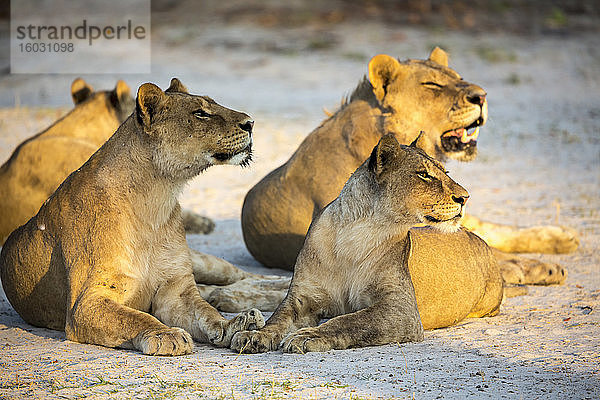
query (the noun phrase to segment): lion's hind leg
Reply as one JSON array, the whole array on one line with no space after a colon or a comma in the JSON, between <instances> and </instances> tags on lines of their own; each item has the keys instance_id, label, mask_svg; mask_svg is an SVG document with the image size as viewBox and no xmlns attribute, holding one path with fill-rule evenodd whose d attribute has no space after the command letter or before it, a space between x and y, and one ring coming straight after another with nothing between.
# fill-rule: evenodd
<instances>
[{"instance_id":1,"label":"lion's hind leg","mask_svg":"<svg viewBox=\"0 0 600 400\"><path fill-rule=\"evenodd\" d=\"M492 317L498 314L503 300L505 291L503 279L500 274L497 260L494 256L494 251L481 241L478 242L485 246L479 257L479 262L482 266L482 270L484 274L484 279L483 296L466 317L471 318Z\"/></svg>"},{"instance_id":2,"label":"lion's hind leg","mask_svg":"<svg viewBox=\"0 0 600 400\"><path fill-rule=\"evenodd\" d=\"M485 240L488 245L492 247L508 253L536 253L557 254L573 252L579 247L579 239L576 232L570 228L559 226L540 226L524 228L485 222L471 215L466 215L462 222L465 227Z\"/></svg>"},{"instance_id":3,"label":"lion's hind leg","mask_svg":"<svg viewBox=\"0 0 600 400\"><path fill-rule=\"evenodd\" d=\"M15 310L27 323L37 326L58 330L64 330L68 303L67 277L60 251L53 249L53 245L46 235L44 224L38 224L36 216L27 223L14 231L2 248L0 259L0 275L5 295Z\"/></svg>"},{"instance_id":4,"label":"lion's hind leg","mask_svg":"<svg viewBox=\"0 0 600 400\"><path fill-rule=\"evenodd\" d=\"M527 286L526 285L518 284L511 284L505 283L503 287L504 297L505 298L509 298L527 295L529 291Z\"/></svg>"},{"instance_id":5,"label":"lion's hind leg","mask_svg":"<svg viewBox=\"0 0 600 400\"><path fill-rule=\"evenodd\" d=\"M568 276L566 269L558 264L552 263L547 263L540 261L510 254L504 253L494 249L494 255L498 261L499 268L504 281L509 284L542 285L563 284Z\"/></svg>"},{"instance_id":6,"label":"lion's hind leg","mask_svg":"<svg viewBox=\"0 0 600 400\"><path fill-rule=\"evenodd\" d=\"M253 278L247 278L225 286L203 285L197 285L199 291L202 297L206 300L214 307L223 312L240 312L252 308L256 308L262 311L273 312L285 297L290 283L290 278L284 277L276 277L270 278L266 277L257 279Z\"/></svg>"},{"instance_id":7,"label":"lion's hind leg","mask_svg":"<svg viewBox=\"0 0 600 400\"><path fill-rule=\"evenodd\" d=\"M197 284L197 288L201 296L220 311L229 312L240 312L252 308L257 308L264 311L273 311L282 301L289 287L290 278L278 276L265 276L245 271L220 258L210 255L191 250L194 279Z\"/></svg>"},{"instance_id":8,"label":"lion's hind leg","mask_svg":"<svg viewBox=\"0 0 600 400\"><path fill-rule=\"evenodd\" d=\"M192 266L195 283L209 285L229 285L241 280L249 278L263 278L263 276L245 271L237 267L223 259L215 256L203 253L190 249L192 260Z\"/></svg>"}]
</instances>

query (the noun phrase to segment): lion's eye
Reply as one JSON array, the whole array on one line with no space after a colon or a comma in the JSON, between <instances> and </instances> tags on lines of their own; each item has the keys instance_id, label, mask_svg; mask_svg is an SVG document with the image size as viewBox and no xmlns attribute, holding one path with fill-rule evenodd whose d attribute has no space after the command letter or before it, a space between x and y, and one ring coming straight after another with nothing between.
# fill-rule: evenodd
<instances>
[{"instance_id":1,"label":"lion's eye","mask_svg":"<svg viewBox=\"0 0 600 400\"><path fill-rule=\"evenodd\" d=\"M199 109L195 111L194 110L193 115L196 117L200 119L204 119L212 117L211 116L211 114L201 109Z\"/></svg>"},{"instance_id":2,"label":"lion's eye","mask_svg":"<svg viewBox=\"0 0 600 400\"><path fill-rule=\"evenodd\" d=\"M437 89L442 89L444 86L435 82L431 81L426 81L428 82L422 82L421 84L426 87L432 89L439 90Z\"/></svg>"},{"instance_id":3,"label":"lion's eye","mask_svg":"<svg viewBox=\"0 0 600 400\"><path fill-rule=\"evenodd\" d=\"M433 176L432 176L425 171L417 171L416 174L418 177L427 182L431 181L433 178Z\"/></svg>"}]
</instances>

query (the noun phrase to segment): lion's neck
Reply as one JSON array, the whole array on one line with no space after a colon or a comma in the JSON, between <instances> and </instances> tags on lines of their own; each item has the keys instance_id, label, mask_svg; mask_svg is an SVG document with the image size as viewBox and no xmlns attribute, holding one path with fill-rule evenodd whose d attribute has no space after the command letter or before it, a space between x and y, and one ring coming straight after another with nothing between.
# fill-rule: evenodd
<instances>
[{"instance_id":1,"label":"lion's neck","mask_svg":"<svg viewBox=\"0 0 600 400\"><path fill-rule=\"evenodd\" d=\"M163 225L173 217L179 210L178 198L185 185L185 181L169 179L162 174L152 160L152 151L146 137L137 131L138 127L133 118L129 118L117 131L103 147L107 150L96 153L105 153L110 156L100 159L99 178L105 181L108 186L114 187L118 196L125 197L131 208L131 212L144 222L156 228Z\"/></svg>"},{"instance_id":2,"label":"lion's neck","mask_svg":"<svg viewBox=\"0 0 600 400\"><path fill-rule=\"evenodd\" d=\"M386 206L379 204L379 200L376 196L375 182L368 172L364 163L352 176L345 185L339 197L335 200L324 210L315 226L319 238L330 250L335 258L345 260L351 260L357 263L361 263L366 260L376 258L400 241L406 240L412 221L408 218L404 220L400 220L385 213Z\"/></svg>"}]
</instances>

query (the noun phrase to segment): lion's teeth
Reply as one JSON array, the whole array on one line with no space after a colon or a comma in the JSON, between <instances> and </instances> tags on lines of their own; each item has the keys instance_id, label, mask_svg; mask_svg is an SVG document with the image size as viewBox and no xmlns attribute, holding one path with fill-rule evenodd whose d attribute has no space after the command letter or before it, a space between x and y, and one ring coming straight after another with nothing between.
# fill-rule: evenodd
<instances>
[{"instance_id":1,"label":"lion's teeth","mask_svg":"<svg viewBox=\"0 0 600 400\"><path fill-rule=\"evenodd\" d=\"M479 131L479 127L477 127L470 133L465 129L463 129L461 137L461 142L463 143L467 143L469 142L477 139Z\"/></svg>"},{"instance_id":2,"label":"lion's teeth","mask_svg":"<svg viewBox=\"0 0 600 400\"><path fill-rule=\"evenodd\" d=\"M463 143L467 143L469 141L468 134L467 130L465 129L462 130L461 141Z\"/></svg>"}]
</instances>

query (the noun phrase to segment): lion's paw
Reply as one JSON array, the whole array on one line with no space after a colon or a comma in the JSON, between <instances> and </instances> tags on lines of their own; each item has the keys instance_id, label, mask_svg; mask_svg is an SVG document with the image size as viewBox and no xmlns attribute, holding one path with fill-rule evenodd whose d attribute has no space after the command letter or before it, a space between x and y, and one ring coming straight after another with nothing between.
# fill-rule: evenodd
<instances>
[{"instance_id":1,"label":"lion's paw","mask_svg":"<svg viewBox=\"0 0 600 400\"><path fill-rule=\"evenodd\" d=\"M318 328L314 328L304 328L292 333L285 337L281 343L281 347L284 352L294 353L319 352L323 352L333 349L332 345L330 341L318 334Z\"/></svg>"},{"instance_id":2,"label":"lion's paw","mask_svg":"<svg viewBox=\"0 0 600 400\"><path fill-rule=\"evenodd\" d=\"M256 309L250 309L252 310L245 311L239 314L232 319L224 323L221 330L221 334L216 337L210 338L211 343L221 347L229 347L231 343L231 340L234 334L241 331L254 330L261 329L265 324L264 318L261 312Z\"/></svg>"},{"instance_id":3,"label":"lion's paw","mask_svg":"<svg viewBox=\"0 0 600 400\"><path fill-rule=\"evenodd\" d=\"M246 331L238 332L233 336L230 347L233 350L240 353L261 353L276 350L279 346L279 342L276 337L276 335L272 335L262 331L251 330L253 331Z\"/></svg>"},{"instance_id":4,"label":"lion's paw","mask_svg":"<svg viewBox=\"0 0 600 400\"><path fill-rule=\"evenodd\" d=\"M151 355L168 356L173 356L186 354L190 354L193 349L193 340L190 334L181 328L174 327L147 331L140 334L134 341L135 347L145 354Z\"/></svg>"},{"instance_id":5,"label":"lion's paw","mask_svg":"<svg viewBox=\"0 0 600 400\"><path fill-rule=\"evenodd\" d=\"M523 266L523 272L525 279L525 284L536 285L540 285L563 284L567 277L567 270L558 264L552 263L537 262L534 260L530 260L531 262Z\"/></svg>"},{"instance_id":6,"label":"lion's paw","mask_svg":"<svg viewBox=\"0 0 600 400\"><path fill-rule=\"evenodd\" d=\"M214 230L215 224L212 220L207 217L199 215L185 209L182 214L184 226L186 233L197 234L209 234Z\"/></svg>"},{"instance_id":7,"label":"lion's paw","mask_svg":"<svg viewBox=\"0 0 600 400\"><path fill-rule=\"evenodd\" d=\"M567 272L565 268L558 264L552 263L548 263L532 259L518 258L502 260L499 265L504 281L511 284L538 285L542 285L563 284L568 276Z\"/></svg>"}]
</instances>

